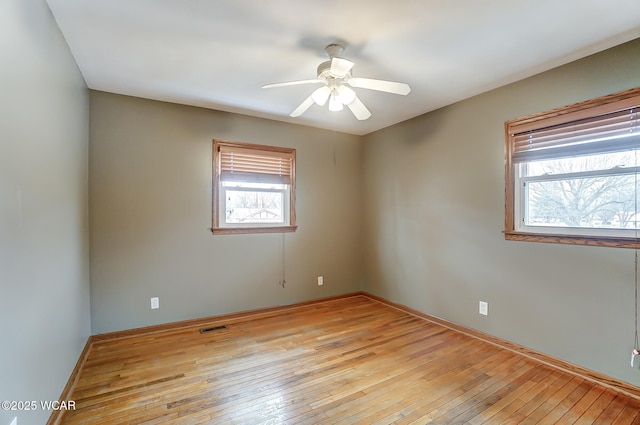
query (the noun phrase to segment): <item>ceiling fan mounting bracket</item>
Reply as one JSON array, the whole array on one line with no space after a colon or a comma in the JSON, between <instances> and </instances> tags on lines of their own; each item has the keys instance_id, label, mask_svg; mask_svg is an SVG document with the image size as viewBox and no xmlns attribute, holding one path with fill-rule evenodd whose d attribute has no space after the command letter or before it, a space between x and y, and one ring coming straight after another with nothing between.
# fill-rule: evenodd
<instances>
[{"instance_id":1,"label":"ceiling fan mounting bracket","mask_svg":"<svg viewBox=\"0 0 640 425\"><path fill-rule=\"evenodd\" d=\"M334 43L327 45L325 49L325 50L331 59L335 57L344 51L344 46L340 44Z\"/></svg>"}]
</instances>

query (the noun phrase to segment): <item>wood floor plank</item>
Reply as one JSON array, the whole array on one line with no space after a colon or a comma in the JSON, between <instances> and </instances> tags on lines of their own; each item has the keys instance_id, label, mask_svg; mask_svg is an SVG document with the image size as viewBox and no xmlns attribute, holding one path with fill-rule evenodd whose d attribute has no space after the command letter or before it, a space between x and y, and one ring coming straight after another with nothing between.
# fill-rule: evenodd
<instances>
[{"instance_id":1,"label":"wood floor plank","mask_svg":"<svg viewBox=\"0 0 640 425\"><path fill-rule=\"evenodd\" d=\"M498 412L492 417L486 420L485 424L497 423L506 424L518 424L526 417L522 412L523 408L531 405L533 400L544 390L561 376L561 373L545 366L541 366L538 374L531 379L534 385Z\"/></svg>"},{"instance_id":2,"label":"wood floor plank","mask_svg":"<svg viewBox=\"0 0 640 425\"><path fill-rule=\"evenodd\" d=\"M461 364L447 372L434 378L427 378L415 375L397 379L390 385L381 386L367 390L359 406L348 406L340 405L336 413L342 417L356 413L364 415L371 404L395 414L403 419L396 421L398 424L407 423L412 420L410 411L415 411L414 407L420 406L422 410L435 408L455 396L465 392L460 384L470 385L487 379L484 368L490 368L504 362L505 355L497 350L485 350L481 353L475 352L477 363L473 366L473 370L469 370L469 366L465 363ZM406 396L401 400L390 398L388 393L402 390ZM406 387L417 389L412 391ZM428 391L418 391L423 389Z\"/></svg>"},{"instance_id":3,"label":"wood floor plank","mask_svg":"<svg viewBox=\"0 0 640 425\"><path fill-rule=\"evenodd\" d=\"M588 392L579 400L559 419L559 423L573 424L577 422L585 411L596 401L605 390L605 388L597 385L592 385Z\"/></svg>"},{"instance_id":4,"label":"wood floor plank","mask_svg":"<svg viewBox=\"0 0 640 425\"><path fill-rule=\"evenodd\" d=\"M566 390L564 394L562 394L560 402L547 413L538 423L549 423L554 424L559 422L561 418L565 416L573 407L589 390L592 386L591 384L578 379L573 380L574 386L565 386ZM572 391L571 392L567 394L568 391Z\"/></svg>"},{"instance_id":5,"label":"wood floor plank","mask_svg":"<svg viewBox=\"0 0 640 425\"><path fill-rule=\"evenodd\" d=\"M170 425L225 424L325 424L330 425L365 424L529 424L613 423L619 425L639 423L639 401L501 348L361 296L339 299L246 317L234 316L223 322L217 321L121 338L99 340L91 348L72 395L78 408L63 415L63 424L111 425L116 424ZM200 327L229 326L216 332L200 333Z\"/></svg>"},{"instance_id":6,"label":"wood floor plank","mask_svg":"<svg viewBox=\"0 0 640 425\"><path fill-rule=\"evenodd\" d=\"M396 423L419 423L425 418L432 420L440 416L445 412L449 412L476 396L491 385L504 379L509 375L512 368L524 363L523 359L512 356L508 352L501 351L498 356L499 363L489 364L477 370L475 374L467 375L463 374L448 382L436 382L435 386L450 391L446 392L434 389L434 396L440 396L431 400L420 400L396 412L404 417ZM491 376L487 373L488 369L494 371Z\"/></svg>"},{"instance_id":7,"label":"wood floor plank","mask_svg":"<svg viewBox=\"0 0 640 425\"><path fill-rule=\"evenodd\" d=\"M550 420L553 411L555 411L561 404L582 382L582 380L575 377L569 380L560 379L550 386L548 392L537 408L527 414L526 420L522 422L527 424L544 423L556 423ZM562 383L562 385L554 385L557 383Z\"/></svg>"},{"instance_id":8,"label":"wood floor plank","mask_svg":"<svg viewBox=\"0 0 640 425\"><path fill-rule=\"evenodd\" d=\"M495 383L455 408L450 410L433 420L433 424L466 424L473 418L482 414L487 409L504 397L516 387L525 383L536 373L535 365L531 363L524 363L511 370L508 376Z\"/></svg>"},{"instance_id":9,"label":"wood floor plank","mask_svg":"<svg viewBox=\"0 0 640 425\"><path fill-rule=\"evenodd\" d=\"M614 422L619 415L627 404L629 400L625 397L621 397L618 393L614 398L609 405L596 419L593 423L595 425L608 425Z\"/></svg>"},{"instance_id":10,"label":"wood floor plank","mask_svg":"<svg viewBox=\"0 0 640 425\"><path fill-rule=\"evenodd\" d=\"M635 402L630 400L626 406L622 410L616 419L612 423L612 425L619 425L624 424L635 423L633 419L638 419L640 422L640 403Z\"/></svg>"},{"instance_id":11,"label":"wood floor plank","mask_svg":"<svg viewBox=\"0 0 640 425\"><path fill-rule=\"evenodd\" d=\"M592 424L607 408L615 397L616 393L612 391L607 389L589 406L575 423L575 424L579 425Z\"/></svg>"},{"instance_id":12,"label":"wood floor plank","mask_svg":"<svg viewBox=\"0 0 640 425\"><path fill-rule=\"evenodd\" d=\"M480 416L473 419L474 423L491 424L498 423L502 424L509 423L519 423L522 418L516 421L513 420L513 415L521 409L525 405L529 406L533 405L532 400L545 389L559 378L560 373L545 367L539 367L538 373L524 386L516 389L513 394L493 405Z\"/></svg>"}]
</instances>

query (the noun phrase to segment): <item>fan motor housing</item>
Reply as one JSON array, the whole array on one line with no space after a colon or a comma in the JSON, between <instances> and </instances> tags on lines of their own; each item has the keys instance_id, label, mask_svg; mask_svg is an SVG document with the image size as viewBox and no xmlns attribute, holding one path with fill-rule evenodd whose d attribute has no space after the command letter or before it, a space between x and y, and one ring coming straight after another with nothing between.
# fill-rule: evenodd
<instances>
[{"instance_id":1,"label":"fan motor housing","mask_svg":"<svg viewBox=\"0 0 640 425\"><path fill-rule=\"evenodd\" d=\"M326 80L332 79L345 81L350 78L351 74L350 71L342 77L337 77L331 73L331 69L332 61L330 60L321 63L317 68L317 76L319 79Z\"/></svg>"},{"instance_id":2,"label":"fan motor housing","mask_svg":"<svg viewBox=\"0 0 640 425\"><path fill-rule=\"evenodd\" d=\"M317 67L317 75L319 79L322 76L328 76L331 66L331 60L323 62Z\"/></svg>"}]
</instances>

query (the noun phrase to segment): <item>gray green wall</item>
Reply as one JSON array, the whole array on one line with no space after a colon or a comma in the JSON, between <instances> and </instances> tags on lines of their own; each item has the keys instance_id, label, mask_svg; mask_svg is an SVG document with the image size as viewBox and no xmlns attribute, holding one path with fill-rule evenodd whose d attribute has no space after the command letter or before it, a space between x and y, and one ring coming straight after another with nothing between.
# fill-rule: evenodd
<instances>
[{"instance_id":1,"label":"gray green wall","mask_svg":"<svg viewBox=\"0 0 640 425\"><path fill-rule=\"evenodd\" d=\"M640 370L630 368L629 361L634 339L634 250L505 241L502 233L504 220L504 121L612 93L640 85L640 39L607 51L475 97L366 136L363 147L364 217L364 290L429 314L500 337L640 386ZM480 299L489 303L489 316L477 314Z\"/></svg>"},{"instance_id":2,"label":"gray green wall","mask_svg":"<svg viewBox=\"0 0 640 425\"><path fill-rule=\"evenodd\" d=\"M361 288L361 221L364 213L361 207L360 137L240 115L91 91L90 155L91 307L93 333L99 333L290 303L356 291ZM285 288L279 286L283 268L283 234L211 235L212 138L295 148L297 152L297 232L284 234L284 256ZM160 309L150 310L150 297L160 297ZM324 276L324 286L317 286L318 275Z\"/></svg>"},{"instance_id":3,"label":"gray green wall","mask_svg":"<svg viewBox=\"0 0 640 425\"><path fill-rule=\"evenodd\" d=\"M88 174L89 95L83 80L60 32L44 0L3 0L0 4L0 139L0 400L58 400L90 333L89 292ZM17 415L20 425L45 423L51 412L39 409L35 412L15 412L0 410L0 424L7 425Z\"/></svg>"}]
</instances>

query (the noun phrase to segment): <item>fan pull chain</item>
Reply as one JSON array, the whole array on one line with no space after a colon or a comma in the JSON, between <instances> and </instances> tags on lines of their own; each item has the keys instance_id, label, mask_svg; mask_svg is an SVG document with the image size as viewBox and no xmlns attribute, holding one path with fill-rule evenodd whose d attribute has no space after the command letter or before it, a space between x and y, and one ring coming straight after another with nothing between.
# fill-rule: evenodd
<instances>
[{"instance_id":1,"label":"fan pull chain","mask_svg":"<svg viewBox=\"0 0 640 425\"><path fill-rule=\"evenodd\" d=\"M638 248L635 251L635 262L634 260L635 268L634 272L635 294L634 298L635 302L635 322L634 320L635 328L635 334L634 347L632 351L631 356L630 364L633 369L634 365L634 361L636 356L640 355L640 351L638 331Z\"/></svg>"},{"instance_id":2,"label":"fan pull chain","mask_svg":"<svg viewBox=\"0 0 640 425\"><path fill-rule=\"evenodd\" d=\"M286 268L285 255L286 255L285 250L285 235L283 232L281 235L281 262L282 260L281 269L281 280L280 285L284 288L286 284L285 272Z\"/></svg>"},{"instance_id":3,"label":"fan pull chain","mask_svg":"<svg viewBox=\"0 0 640 425\"><path fill-rule=\"evenodd\" d=\"M635 336L633 348L631 355L631 359L630 363L632 368L634 367L634 361L636 356L640 355L640 349L638 329L638 249L636 246L634 260L634 287L635 291L634 296L634 322ZM634 152L636 171L634 176L635 178L634 197L635 205L635 213L636 215L634 221L635 227L636 245L638 242L638 222L637 218L638 210L638 175L637 168L638 164L637 161L638 153L636 149Z\"/></svg>"}]
</instances>

